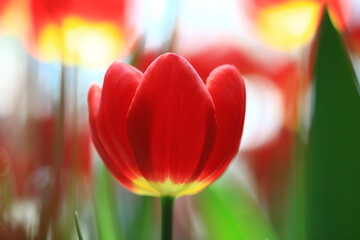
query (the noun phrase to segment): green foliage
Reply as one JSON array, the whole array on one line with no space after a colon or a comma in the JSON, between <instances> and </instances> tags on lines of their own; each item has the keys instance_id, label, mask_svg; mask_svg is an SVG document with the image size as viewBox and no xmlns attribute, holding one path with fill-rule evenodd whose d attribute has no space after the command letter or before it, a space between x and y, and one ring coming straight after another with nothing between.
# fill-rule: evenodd
<instances>
[{"instance_id":1,"label":"green foliage","mask_svg":"<svg viewBox=\"0 0 360 240\"><path fill-rule=\"evenodd\" d=\"M307 239L325 240L332 239L358 239L360 235L359 217L360 213L360 129L360 98L356 78L348 54L338 33L332 24L327 12L325 11L320 28L313 84L312 120L309 138L309 151L305 169L306 179L306 205Z\"/></svg>"},{"instance_id":2,"label":"green foliage","mask_svg":"<svg viewBox=\"0 0 360 240\"><path fill-rule=\"evenodd\" d=\"M155 230L159 230L159 226L154 219L158 209L155 209L154 202L159 200L159 199L151 197L140 196L136 196L137 202L135 209L135 213L132 221L131 222L130 230L128 234L127 239L132 240L143 240L154 239L155 234Z\"/></svg>"},{"instance_id":3,"label":"green foliage","mask_svg":"<svg viewBox=\"0 0 360 240\"><path fill-rule=\"evenodd\" d=\"M226 185L222 183L227 180L225 176L196 197L197 205L203 226L206 234L205 239L246 240L255 239L278 240L279 238L267 218L263 215L263 211L251 196L240 186L236 184L227 182Z\"/></svg>"},{"instance_id":4,"label":"green foliage","mask_svg":"<svg viewBox=\"0 0 360 240\"><path fill-rule=\"evenodd\" d=\"M110 176L106 169L102 166L99 170L96 180L95 193L94 192L95 204L96 218L99 240L117 240L124 239L117 215L115 199L115 195Z\"/></svg>"}]
</instances>

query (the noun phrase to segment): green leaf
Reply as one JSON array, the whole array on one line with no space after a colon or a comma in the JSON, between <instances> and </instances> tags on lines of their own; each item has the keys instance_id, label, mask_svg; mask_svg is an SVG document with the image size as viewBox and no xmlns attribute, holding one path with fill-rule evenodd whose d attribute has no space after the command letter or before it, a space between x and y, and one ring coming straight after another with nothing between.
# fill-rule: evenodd
<instances>
[{"instance_id":1,"label":"green leaf","mask_svg":"<svg viewBox=\"0 0 360 240\"><path fill-rule=\"evenodd\" d=\"M78 219L78 215L76 211L74 215L75 221L76 229L78 237L79 240L83 240L82 234L79 226Z\"/></svg>"},{"instance_id":2,"label":"green leaf","mask_svg":"<svg viewBox=\"0 0 360 240\"><path fill-rule=\"evenodd\" d=\"M288 220L285 226L285 239L289 240L293 240L306 239L306 235L305 204L305 180L304 182L305 176L304 171L306 160L307 146L299 134L294 134L294 152L291 161L292 161L291 174L291 183L290 188L288 193L289 198L288 211L287 218Z\"/></svg>"},{"instance_id":3,"label":"green leaf","mask_svg":"<svg viewBox=\"0 0 360 240\"><path fill-rule=\"evenodd\" d=\"M101 166L96 177L96 183L94 195L94 199L98 234L100 240L117 240L124 239L124 237L119 218L118 219L117 212L117 208L115 199L115 195L111 177L105 167Z\"/></svg>"},{"instance_id":4,"label":"green leaf","mask_svg":"<svg viewBox=\"0 0 360 240\"><path fill-rule=\"evenodd\" d=\"M274 240L280 239L274 230L267 218L263 215L262 210L252 197L242 187L235 184L233 180L227 179L227 174L203 192L195 197L201 219L206 235L205 239L215 240L220 239L253 240L251 239Z\"/></svg>"},{"instance_id":5,"label":"green leaf","mask_svg":"<svg viewBox=\"0 0 360 240\"><path fill-rule=\"evenodd\" d=\"M307 228L307 239L325 240L332 239L358 239L360 235L359 217L360 213L360 98L356 78L348 55L341 38L331 22L329 15L325 10L320 28L313 84L312 120L309 138L309 151L305 169L307 178L306 186Z\"/></svg>"},{"instance_id":6,"label":"green leaf","mask_svg":"<svg viewBox=\"0 0 360 240\"><path fill-rule=\"evenodd\" d=\"M158 213L154 203L159 200L158 198L142 196L136 196L135 212L131 224L129 233L127 237L130 240L142 240L155 239L156 230L159 230L160 226L156 224L156 221L154 221L154 217Z\"/></svg>"}]
</instances>

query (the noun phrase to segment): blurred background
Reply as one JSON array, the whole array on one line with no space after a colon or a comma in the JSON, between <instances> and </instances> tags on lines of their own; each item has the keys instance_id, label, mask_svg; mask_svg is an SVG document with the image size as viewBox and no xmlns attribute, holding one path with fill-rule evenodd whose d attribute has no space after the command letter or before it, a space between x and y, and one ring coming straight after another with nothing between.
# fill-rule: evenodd
<instances>
[{"instance_id":1,"label":"blurred background","mask_svg":"<svg viewBox=\"0 0 360 240\"><path fill-rule=\"evenodd\" d=\"M174 239L242 239L246 240L309 239L360 239L360 112L359 79L355 74L360 72L360 1L356 0L167 0L0 0L0 240L41 239L77 239L74 216L76 210L84 239L104 240L121 239L159 239L160 214L159 199L137 196L122 188L108 172L91 144L87 108L87 93L91 83L101 84L107 67L115 60L128 62L143 71L160 54L170 51L185 56L203 79L219 64L233 64L239 69L245 79L247 91L247 104L244 134L239 152L226 172L218 181L198 195L182 197L175 203ZM332 22L322 15L326 5Z\"/></svg>"}]
</instances>

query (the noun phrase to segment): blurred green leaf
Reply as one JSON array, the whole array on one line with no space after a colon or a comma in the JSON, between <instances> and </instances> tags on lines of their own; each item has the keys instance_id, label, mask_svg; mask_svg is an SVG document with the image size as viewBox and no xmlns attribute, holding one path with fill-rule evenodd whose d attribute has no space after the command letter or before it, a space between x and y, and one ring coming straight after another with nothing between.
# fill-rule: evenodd
<instances>
[{"instance_id":1,"label":"blurred green leaf","mask_svg":"<svg viewBox=\"0 0 360 240\"><path fill-rule=\"evenodd\" d=\"M83 240L82 234L80 228L78 221L78 215L76 211L74 215L75 221L76 229L78 237L79 240Z\"/></svg>"},{"instance_id":2,"label":"blurred green leaf","mask_svg":"<svg viewBox=\"0 0 360 240\"><path fill-rule=\"evenodd\" d=\"M155 233L155 229L160 228L154 222L154 216L156 215L154 205L154 201L159 199L151 197L138 197L138 202L136 205L136 211L132 222L130 231L128 235L128 240L143 240L154 239L153 237Z\"/></svg>"},{"instance_id":3,"label":"blurred green leaf","mask_svg":"<svg viewBox=\"0 0 360 240\"><path fill-rule=\"evenodd\" d=\"M288 220L285 227L285 232L286 236L285 239L289 240L293 240L306 239L305 208L305 192L304 181L305 177L304 174L304 166L306 159L307 146L299 134L295 134L294 137L295 147L292 159L291 178L291 183L289 193L289 197L288 212L287 216L286 216Z\"/></svg>"},{"instance_id":4,"label":"blurred green leaf","mask_svg":"<svg viewBox=\"0 0 360 240\"><path fill-rule=\"evenodd\" d=\"M111 177L105 167L102 165L98 172L95 183L96 183L94 195L95 205L96 219L99 237L99 240L117 240L124 239L123 232L121 228L120 222L117 215L117 209L116 205L114 189L112 185Z\"/></svg>"},{"instance_id":5,"label":"blurred green leaf","mask_svg":"<svg viewBox=\"0 0 360 240\"><path fill-rule=\"evenodd\" d=\"M203 192L196 196L196 204L200 214L206 235L206 239L243 240L261 239L262 240L275 240L279 239L276 233L273 229L270 223L263 213L259 206L246 190L232 182L227 182L226 178L223 177Z\"/></svg>"},{"instance_id":6,"label":"blurred green leaf","mask_svg":"<svg viewBox=\"0 0 360 240\"><path fill-rule=\"evenodd\" d=\"M307 239L325 240L332 239L360 239L360 226L359 221L360 209L360 97L357 88L356 78L348 55L340 36L332 24L327 12L325 11L320 28L313 84L314 88L312 110L313 116L309 138L309 153L305 168L306 172L307 222Z\"/></svg>"}]
</instances>

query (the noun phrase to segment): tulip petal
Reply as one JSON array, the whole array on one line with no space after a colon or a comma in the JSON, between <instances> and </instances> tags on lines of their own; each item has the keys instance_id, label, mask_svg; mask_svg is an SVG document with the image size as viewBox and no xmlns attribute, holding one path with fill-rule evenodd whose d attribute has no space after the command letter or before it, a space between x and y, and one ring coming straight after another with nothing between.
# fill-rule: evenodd
<instances>
[{"instance_id":1,"label":"tulip petal","mask_svg":"<svg viewBox=\"0 0 360 240\"><path fill-rule=\"evenodd\" d=\"M224 171L232 159L238 151L239 146L243 130L245 111L245 107L246 95L244 82L238 70L234 66L228 65L224 65L214 69L207 79L207 87L212 97L215 106L218 128L216 141L213 150L205 168L202 173L199 179L200 181L205 180L212 182Z\"/></svg>"},{"instance_id":2,"label":"tulip petal","mask_svg":"<svg viewBox=\"0 0 360 240\"><path fill-rule=\"evenodd\" d=\"M128 64L119 62L114 62L110 67L105 75L99 112L99 123L101 126L100 136L106 143L106 149L116 162L123 168L123 172L131 179L135 178L139 173L134 160L133 162L133 155L128 140L126 132L126 116L137 87L142 76L142 73L135 68Z\"/></svg>"},{"instance_id":3,"label":"tulip petal","mask_svg":"<svg viewBox=\"0 0 360 240\"><path fill-rule=\"evenodd\" d=\"M127 117L127 130L131 146L133 150L138 167L143 176L147 180L157 182L164 182L168 180L176 184L195 181L195 175L200 173L212 149L216 135L216 122L214 105L206 86L193 68L185 59L175 54L167 53L159 57L148 67L136 92Z\"/></svg>"},{"instance_id":4,"label":"tulip petal","mask_svg":"<svg viewBox=\"0 0 360 240\"><path fill-rule=\"evenodd\" d=\"M90 88L88 96L89 114L89 118L93 142L99 154L103 160L105 164L111 173L127 188L132 189L132 184L130 180L123 174L121 168L117 162L113 161L110 155L105 149L105 142L103 142L99 135L100 129L98 122L98 117L99 109L101 94L101 89L98 85L94 85Z\"/></svg>"}]
</instances>

